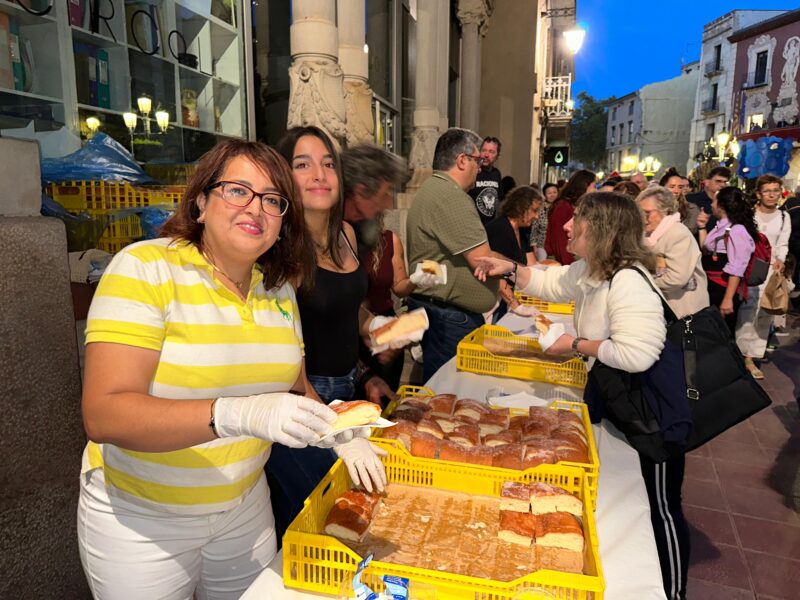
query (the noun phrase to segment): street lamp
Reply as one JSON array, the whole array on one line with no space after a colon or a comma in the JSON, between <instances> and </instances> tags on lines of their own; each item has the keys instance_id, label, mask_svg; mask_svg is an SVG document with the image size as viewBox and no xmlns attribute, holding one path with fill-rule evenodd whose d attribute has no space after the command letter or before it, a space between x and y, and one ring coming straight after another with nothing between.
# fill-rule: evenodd
<instances>
[{"instance_id":1,"label":"street lamp","mask_svg":"<svg viewBox=\"0 0 800 600\"><path fill-rule=\"evenodd\" d=\"M648 179L653 177L660 169L662 165L660 161L652 156L647 156L644 160L639 162L638 165L639 171L643 173Z\"/></svg>"},{"instance_id":2,"label":"street lamp","mask_svg":"<svg viewBox=\"0 0 800 600\"><path fill-rule=\"evenodd\" d=\"M584 29L576 25L572 28L563 32L567 48L573 55L579 51L583 44L586 33Z\"/></svg>"},{"instance_id":3,"label":"street lamp","mask_svg":"<svg viewBox=\"0 0 800 600\"><path fill-rule=\"evenodd\" d=\"M705 144L705 147L704 158L708 160L716 160L730 164L737 159L741 148L739 142L726 131L722 131L715 137L710 138Z\"/></svg>"}]
</instances>

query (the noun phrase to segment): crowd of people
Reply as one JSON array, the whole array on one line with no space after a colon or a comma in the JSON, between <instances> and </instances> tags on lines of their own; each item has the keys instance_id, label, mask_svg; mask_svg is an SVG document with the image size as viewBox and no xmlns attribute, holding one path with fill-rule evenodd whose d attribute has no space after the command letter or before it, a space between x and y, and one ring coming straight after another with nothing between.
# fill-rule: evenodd
<instances>
[{"instance_id":1,"label":"crowd of people","mask_svg":"<svg viewBox=\"0 0 800 600\"><path fill-rule=\"evenodd\" d=\"M515 290L556 302L576 301L576 336L562 335L547 352L578 355L631 373L645 370L657 360L667 333L656 286L679 318L715 304L725 317L754 377L764 377L757 365L767 349L773 315L759 309L765 286L748 280L762 236L771 244L770 274L789 270L788 250L798 253L797 199L780 206L783 188L780 178L765 175L756 182L754 201L729 182L732 173L724 167L715 168L694 195L688 179L671 169L657 185L640 175L601 182L588 170L577 171L566 182L519 185L499 172L500 140L455 127L442 133L434 150L432 176L419 187L402 232L386 229L383 219L406 175L405 161L370 144L339 150L323 130L309 126L290 129L274 149L260 143L232 140L217 145L200 160L179 209L156 239L130 245L115 256L98 288L88 318L83 413L89 441L84 454L78 521L81 561L95 596L137 598L236 597L274 557L284 531L337 457L343 460L355 484L380 491L386 483L380 449L352 431L331 435L332 401L362 398L384 405L396 396L408 344L420 341L424 382L455 355L459 340L518 306ZM684 457L657 464L641 458L669 598L685 596L689 534L679 506ZM369 334L396 315L401 303L426 312L429 325L425 332L375 354ZM416 267L428 259L446 268L446 282ZM666 518L674 524L671 537L662 535Z\"/></svg>"}]
</instances>

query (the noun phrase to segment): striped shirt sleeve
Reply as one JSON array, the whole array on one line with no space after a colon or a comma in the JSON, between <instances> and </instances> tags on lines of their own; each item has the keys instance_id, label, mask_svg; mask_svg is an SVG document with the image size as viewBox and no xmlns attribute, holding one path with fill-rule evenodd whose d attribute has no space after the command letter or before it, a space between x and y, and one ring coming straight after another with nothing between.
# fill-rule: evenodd
<instances>
[{"instance_id":1,"label":"striped shirt sleeve","mask_svg":"<svg viewBox=\"0 0 800 600\"><path fill-rule=\"evenodd\" d=\"M87 319L86 343L99 342L109 342L151 349L160 351L165 339L165 312L167 308L168 282L158 281L158 260L147 260L147 257L123 250L110 263L97 288Z\"/></svg>"}]
</instances>

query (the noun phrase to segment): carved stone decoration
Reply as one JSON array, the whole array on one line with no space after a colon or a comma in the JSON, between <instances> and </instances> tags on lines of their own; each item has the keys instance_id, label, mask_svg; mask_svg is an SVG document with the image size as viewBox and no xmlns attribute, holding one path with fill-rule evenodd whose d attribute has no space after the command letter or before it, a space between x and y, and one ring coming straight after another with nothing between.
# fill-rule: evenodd
<instances>
[{"instance_id":1,"label":"carved stone decoration","mask_svg":"<svg viewBox=\"0 0 800 600\"><path fill-rule=\"evenodd\" d=\"M374 138L374 123L372 109L372 90L364 80L344 80L344 99L346 114L346 134L347 144L351 146L360 143L372 142Z\"/></svg>"},{"instance_id":2,"label":"carved stone decoration","mask_svg":"<svg viewBox=\"0 0 800 600\"><path fill-rule=\"evenodd\" d=\"M789 123L794 122L800 112L800 106L798 106L797 81L797 74L800 63L800 37L794 36L787 40L783 50L782 55L785 60L781 75L781 85L776 102L777 106L774 111L773 116L776 123L782 122Z\"/></svg>"},{"instance_id":3,"label":"carved stone decoration","mask_svg":"<svg viewBox=\"0 0 800 600\"><path fill-rule=\"evenodd\" d=\"M765 88L759 88L754 91L748 92L746 95L745 108L745 117L756 114L763 114L765 126L768 121L772 112L772 107Z\"/></svg>"},{"instance_id":4,"label":"carved stone decoration","mask_svg":"<svg viewBox=\"0 0 800 600\"><path fill-rule=\"evenodd\" d=\"M416 127L412 134L412 140L409 158L409 168L413 170L413 175L406 187L407 193L413 194L433 172L432 165L436 143L439 137L439 133L438 129L429 127Z\"/></svg>"},{"instance_id":5,"label":"carved stone decoration","mask_svg":"<svg viewBox=\"0 0 800 600\"><path fill-rule=\"evenodd\" d=\"M494 0L458 0L457 17L462 25L474 24L478 26L478 31L481 36L485 36L488 29L488 22L494 7Z\"/></svg>"},{"instance_id":6,"label":"carved stone decoration","mask_svg":"<svg viewBox=\"0 0 800 600\"><path fill-rule=\"evenodd\" d=\"M339 145L343 144L347 136L345 102L343 92L343 72L338 64L326 59L317 58L295 61L289 69L291 88L287 124L289 128L297 126L315 125L326 131Z\"/></svg>"}]
</instances>

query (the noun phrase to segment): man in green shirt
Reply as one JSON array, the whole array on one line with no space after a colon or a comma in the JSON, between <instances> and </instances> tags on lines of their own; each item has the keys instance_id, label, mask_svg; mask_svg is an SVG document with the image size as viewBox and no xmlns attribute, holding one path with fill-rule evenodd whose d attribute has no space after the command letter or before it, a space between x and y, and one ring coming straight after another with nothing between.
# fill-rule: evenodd
<instances>
[{"instance_id":1,"label":"man in green shirt","mask_svg":"<svg viewBox=\"0 0 800 600\"><path fill-rule=\"evenodd\" d=\"M409 298L409 308L414 309L424 307L431 325L422 340L423 358L423 376L426 381L446 362L455 356L458 342L485 322L482 313L489 311L496 303L498 296L498 280L479 281L472 275L479 258L491 255L485 231L472 199L466 192L473 187L480 168L480 152L481 138L475 133L466 129L450 128L437 141L433 162L434 173L419 189L408 214L407 223L407 237L410 272L415 271L417 263L429 258L447 266L447 283L420 291Z\"/></svg>"}]
</instances>

